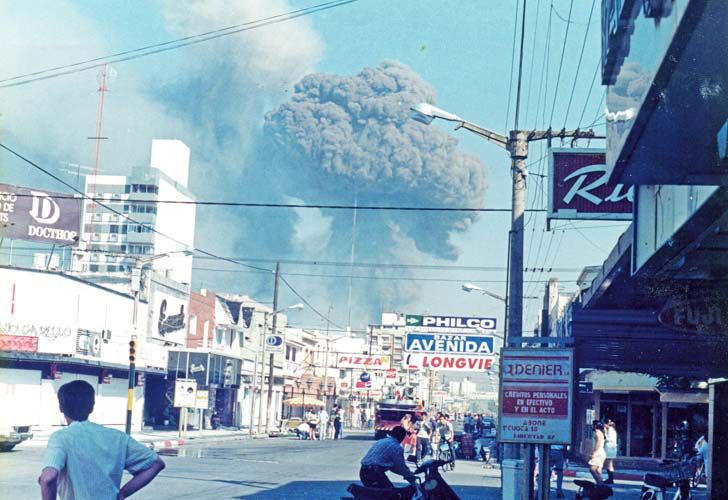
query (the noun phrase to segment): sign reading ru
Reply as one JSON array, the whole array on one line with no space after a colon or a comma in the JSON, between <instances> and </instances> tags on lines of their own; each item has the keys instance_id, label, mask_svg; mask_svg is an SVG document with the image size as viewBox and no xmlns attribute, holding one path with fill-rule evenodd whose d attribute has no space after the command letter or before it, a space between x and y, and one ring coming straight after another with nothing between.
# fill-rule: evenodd
<instances>
[{"instance_id":1,"label":"sign reading ru","mask_svg":"<svg viewBox=\"0 0 728 500\"><path fill-rule=\"evenodd\" d=\"M445 328L473 329L492 330L496 328L496 318L472 317L442 316L418 315L407 315L405 321L406 327L422 327Z\"/></svg>"}]
</instances>

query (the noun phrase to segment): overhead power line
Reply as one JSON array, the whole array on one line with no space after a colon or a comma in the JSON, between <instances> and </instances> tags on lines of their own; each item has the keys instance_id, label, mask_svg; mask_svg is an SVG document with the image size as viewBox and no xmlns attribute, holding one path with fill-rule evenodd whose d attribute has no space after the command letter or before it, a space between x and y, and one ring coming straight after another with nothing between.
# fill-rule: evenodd
<instances>
[{"instance_id":1,"label":"overhead power line","mask_svg":"<svg viewBox=\"0 0 728 500\"><path fill-rule=\"evenodd\" d=\"M90 70L109 64L119 63L185 47L283 22L353 3L359 0L334 0L272 16L271 16L202 33L112 54L45 69L11 77L0 79L0 88L5 88L23 85L38 81L49 79Z\"/></svg>"},{"instance_id":2,"label":"overhead power line","mask_svg":"<svg viewBox=\"0 0 728 500\"><path fill-rule=\"evenodd\" d=\"M496 212L511 213L511 208L447 207L387 206L367 205L321 204L253 202L203 200L178 200L156 199L114 199L102 197L91 197L83 195L86 200L95 202L123 204L160 204L206 206L216 206L262 208L318 209L353 210L384 211L390 211L473 212ZM79 196L68 196L60 195L53 198L62 199L77 199ZM545 212L547 209L530 209L527 211ZM28 194L17 194L18 197L32 197Z\"/></svg>"}]
</instances>

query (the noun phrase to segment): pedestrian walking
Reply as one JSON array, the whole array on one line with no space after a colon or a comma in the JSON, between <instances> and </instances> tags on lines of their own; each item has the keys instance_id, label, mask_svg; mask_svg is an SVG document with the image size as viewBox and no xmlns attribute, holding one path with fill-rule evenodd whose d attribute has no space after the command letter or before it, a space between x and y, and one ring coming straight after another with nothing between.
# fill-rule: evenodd
<instances>
[{"instance_id":1,"label":"pedestrian walking","mask_svg":"<svg viewBox=\"0 0 728 500\"><path fill-rule=\"evenodd\" d=\"M614 460L617 456L618 444L618 433L616 429L616 424L611 419L607 419L605 426L605 442L604 446L606 455L605 464L607 471L608 479L604 482L607 484L614 484Z\"/></svg>"},{"instance_id":2,"label":"pedestrian walking","mask_svg":"<svg viewBox=\"0 0 728 500\"><path fill-rule=\"evenodd\" d=\"M430 454L430 444L432 429L430 425L430 421L426 412L423 412L416 424L416 458L418 463L420 463L423 457Z\"/></svg>"},{"instance_id":3,"label":"pedestrian walking","mask_svg":"<svg viewBox=\"0 0 728 500\"><path fill-rule=\"evenodd\" d=\"M342 408L335 406L334 410L334 420L333 425L334 433L333 440L337 440L341 439L342 429L342 422L343 412Z\"/></svg>"},{"instance_id":4,"label":"pedestrian walking","mask_svg":"<svg viewBox=\"0 0 728 500\"><path fill-rule=\"evenodd\" d=\"M597 484L603 484L602 471L603 465L606 458L606 454L604 448L605 439L604 432L604 424L598 420L593 420L593 447L588 464L589 464L589 469Z\"/></svg>"},{"instance_id":5,"label":"pedestrian walking","mask_svg":"<svg viewBox=\"0 0 728 500\"><path fill-rule=\"evenodd\" d=\"M327 435L329 419L329 415L326 409L322 408L318 414L318 419L319 435L321 440L327 440Z\"/></svg>"},{"instance_id":6,"label":"pedestrian walking","mask_svg":"<svg viewBox=\"0 0 728 500\"><path fill-rule=\"evenodd\" d=\"M316 432L318 421L315 413L310 408L306 414L306 421L309 426L309 439L316 440Z\"/></svg>"},{"instance_id":7,"label":"pedestrian walking","mask_svg":"<svg viewBox=\"0 0 728 500\"><path fill-rule=\"evenodd\" d=\"M156 453L142 445L125 433L87 421L95 405L95 395L93 387L85 381L77 380L63 385L58 391L59 406L68 426L53 433L49 439L39 480L42 500L54 500L58 497L62 500L123 500L149 484L166 465ZM128 471L133 477L121 488L123 470Z\"/></svg>"},{"instance_id":8,"label":"pedestrian walking","mask_svg":"<svg viewBox=\"0 0 728 500\"><path fill-rule=\"evenodd\" d=\"M559 499L565 498L563 487L564 470L566 463L566 449L565 445L551 445L550 449L549 460L556 476L556 498Z\"/></svg>"},{"instance_id":9,"label":"pedestrian walking","mask_svg":"<svg viewBox=\"0 0 728 500\"><path fill-rule=\"evenodd\" d=\"M360 413L360 429L364 430L365 428L366 430L367 422L367 413L365 408L361 408Z\"/></svg>"}]
</instances>

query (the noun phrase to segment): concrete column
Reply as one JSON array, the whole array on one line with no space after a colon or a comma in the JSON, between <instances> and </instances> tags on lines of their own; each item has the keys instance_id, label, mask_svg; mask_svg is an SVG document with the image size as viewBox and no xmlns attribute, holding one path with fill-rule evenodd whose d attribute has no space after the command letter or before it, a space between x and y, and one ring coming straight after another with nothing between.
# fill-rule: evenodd
<instances>
[{"instance_id":1,"label":"concrete column","mask_svg":"<svg viewBox=\"0 0 728 500\"><path fill-rule=\"evenodd\" d=\"M661 459L666 459L667 452L668 422L668 418L669 404L664 402L661 405L661 422L662 420L661 429Z\"/></svg>"},{"instance_id":2,"label":"concrete column","mask_svg":"<svg viewBox=\"0 0 728 500\"><path fill-rule=\"evenodd\" d=\"M725 472L728 462L728 380L723 379L721 382L709 384L709 420L708 439L710 455L707 464L709 500L720 500L728 498L728 476Z\"/></svg>"}]
</instances>

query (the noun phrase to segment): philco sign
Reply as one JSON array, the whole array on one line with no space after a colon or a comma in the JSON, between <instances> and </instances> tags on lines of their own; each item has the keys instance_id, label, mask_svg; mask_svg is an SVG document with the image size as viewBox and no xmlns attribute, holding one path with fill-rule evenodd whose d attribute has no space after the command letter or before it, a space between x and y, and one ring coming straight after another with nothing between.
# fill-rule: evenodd
<instances>
[{"instance_id":1,"label":"philco sign","mask_svg":"<svg viewBox=\"0 0 728 500\"><path fill-rule=\"evenodd\" d=\"M472 317L442 316L418 315L406 315L405 324L407 328L416 328L420 327L431 328L466 329L471 329L494 330L496 327L496 318Z\"/></svg>"},{"instance_id":2,"label":"philco sign","mask_svg":"<svg viewBox=\"0 0 728 500\"><path fill-rule=\"evenodd\" d=\"M632 220L634 187L608 183L609 174L606 164L606 152L601 149L567 148L552 148L549 153L549 170L548 209L547 218L552 219L613 220Z\"/></svg>"},{"instance_id":3,"label":"philco sign","mask_svg":"<svg viewBox=\"0 0 728 500\"><path fill-rule=\"evenodd\" d=\"M78 245L81 220L81 199L71 197L66 194L26 188L4 184L0 184L0 235L8 238L58 244L73 245Z\"/></svg>"}]
</instances>

